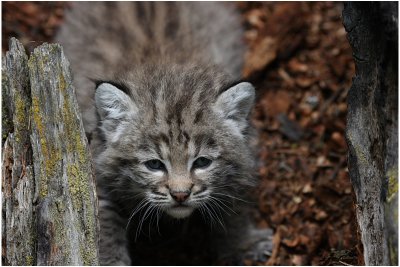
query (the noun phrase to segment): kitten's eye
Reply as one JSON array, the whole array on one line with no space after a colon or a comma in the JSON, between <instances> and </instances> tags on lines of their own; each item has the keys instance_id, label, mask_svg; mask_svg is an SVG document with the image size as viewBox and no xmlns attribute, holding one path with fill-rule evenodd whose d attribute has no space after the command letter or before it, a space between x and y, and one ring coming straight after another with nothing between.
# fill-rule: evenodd
<instances>
[{"instance_id":1,"label":"kitten's eye","mask_svg":"<svg viewBox=\"0 0 400 267\"><path fill-rule=\"evenodd\" d=\"M196 159L193 163L192 168L205 168L209 166L211 164L212 160L209 159L204 157L200 157Z\"/></svg>"},{"instance_id":2,"label":"kitten's eye","mask_svg":"<svg viewBox=\"0 0 400 267\"><path fill-rule=\"evenodd\" d=\"M166 169L164 164L159 160L155 159L147 161L144 163L147 168L152 171L164 170Z\"/></svg>"}]
</instances>

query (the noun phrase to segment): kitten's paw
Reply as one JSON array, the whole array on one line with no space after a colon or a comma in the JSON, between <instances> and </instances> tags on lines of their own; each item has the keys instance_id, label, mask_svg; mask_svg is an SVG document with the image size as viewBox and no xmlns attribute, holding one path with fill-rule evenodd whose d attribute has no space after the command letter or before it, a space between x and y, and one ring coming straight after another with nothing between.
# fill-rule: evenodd
<instances>
[{"instance_id":1,"label":"kitten's paw","mask_svg":"<svg viewBox=\"0 0 400 267\"><path fill-rule=\"evenodd\" d=\"M247 237L244 241L242 246L243 252L243 260L247 259L252 261L259 262L266 262L269 257L270 257L272 252L273 246L272 238L273 238L273 230L268 228L264 229L251 228Z\"/></svg>"}]
</instances>

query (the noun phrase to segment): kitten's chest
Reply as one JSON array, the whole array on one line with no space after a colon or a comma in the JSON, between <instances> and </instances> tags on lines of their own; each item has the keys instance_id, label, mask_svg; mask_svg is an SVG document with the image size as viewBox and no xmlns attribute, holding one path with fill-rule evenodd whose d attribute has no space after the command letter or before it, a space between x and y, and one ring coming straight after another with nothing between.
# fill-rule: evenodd
<instances>
[{"instance_id":1,"label":"kitten's chest","mask_svg":"<svg viewBox=\"0 0 400 267\"><path fill-rule=\"evenodd\" d=\"M195 215L191 219L186 221L172 220L167 219L159 221L158 225L154 222L146 225L146 227L142 227L140 235L135 242L136 230L132 229L128 232L130 243L130 248L133 264L146 265L209 265L213 263L216 255L213 254L212 244L210 244L211 238L214 234L207 223Z\"/></svg>"}]
</instances>

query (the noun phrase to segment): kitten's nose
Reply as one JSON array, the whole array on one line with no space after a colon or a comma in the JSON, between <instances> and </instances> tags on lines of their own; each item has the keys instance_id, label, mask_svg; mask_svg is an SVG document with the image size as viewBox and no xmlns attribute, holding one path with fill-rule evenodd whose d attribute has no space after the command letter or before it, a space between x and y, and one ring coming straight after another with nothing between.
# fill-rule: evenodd
<instances>
[{"instance_id":1,"label":"kitten's nose","mask_svg":"<svg viewBox=\"0 0 400 267\"><path fill-rule=\"evenodd\" d=\"M190 194L190 191L170 191L170 193L174 200L180 203L181 203L187 200Z\"/></svg>"}]
</instances>

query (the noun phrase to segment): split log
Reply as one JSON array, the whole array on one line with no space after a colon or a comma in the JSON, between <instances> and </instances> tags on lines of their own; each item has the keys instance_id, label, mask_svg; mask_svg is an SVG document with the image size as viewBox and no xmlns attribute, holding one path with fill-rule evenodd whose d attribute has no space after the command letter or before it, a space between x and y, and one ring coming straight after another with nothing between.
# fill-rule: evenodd
<instances>
[{"instance_id":1,"label":"split log","mask_svg":"<svg viewBox=\"0 0 400 267\"><path fill-rule=\"evenodd\" d=\"M95 191L94 176L91 158L76 99L68 62L61 47L56 44L44 44L34 50L29 59L21 43L13 38L10 42L10 51L4 56L2 73L3 101L3 131L2 208L3 231L2 242L2 264L7 265L98 265L98 236L97 199Z\"/></svg>"},{"instance_id":2,"label":"split log","mask_svg":"<svg viewBox=\"0 0 400 267\"><path fill-rule=\"evenodd\" d=\"M345 4L343 15L343 22L348 34L348 39L353 50L353 55L356 67L356 74L348 96L347 139L349 150L349 159L348 163L351 181L356 195L357 207L357 217L364 249L364 259L366 265L398 265L398 259L398 148L398 2L349 2Z\"/></svg>"}]
</instances>

